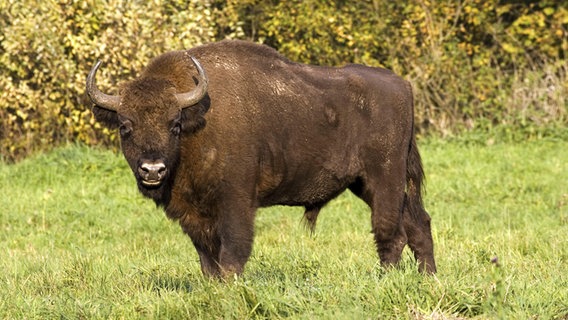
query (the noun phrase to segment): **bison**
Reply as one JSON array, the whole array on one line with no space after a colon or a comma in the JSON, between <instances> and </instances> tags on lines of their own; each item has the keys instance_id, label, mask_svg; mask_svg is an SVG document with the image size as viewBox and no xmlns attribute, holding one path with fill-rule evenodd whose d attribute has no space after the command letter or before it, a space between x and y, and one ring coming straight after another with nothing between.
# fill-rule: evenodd
<instances>
[{"instance_id":1,"label":"bison","mask_svg":"<svg viewBox=\"0 0 568 320\"><path fill-rule=\"evenodd\" d=\"M219 277L242 273L252 249L256 208L276 205L303 206L307 223L313 230L320 208L348 188L371 208L371 227L381 264L386 267L397 264L406 243L411 248L422 272L436 272L429 216L422 204L421 190L424 174L415 139L413 113L413 97L410 84L388 70L352 64L341 67L321 67L292 62L270 47L243 41L228 40L195 47L189 50L168 52L153 59L137 78L121 85L117 96L99 91L95 80L100 61L90 70L86 85L87 93L94 104L93 111L96 120L111 128L119 128L122 151L136 179L139 191L164 209L167 216L178 221L182 229L191 239L198 253L203 274Z\"/></svg>"}]
</instances>

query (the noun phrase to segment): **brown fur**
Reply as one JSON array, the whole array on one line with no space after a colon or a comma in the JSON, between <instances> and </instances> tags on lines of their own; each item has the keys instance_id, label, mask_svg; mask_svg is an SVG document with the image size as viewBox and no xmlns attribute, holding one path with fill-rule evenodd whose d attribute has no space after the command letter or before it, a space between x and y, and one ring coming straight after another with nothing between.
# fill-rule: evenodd
<instances>
[{"instance_id":1,"label":"brown fur","mask_svg":"<svg viewBox=\"0 0 568 320\"><path fill-rule=\"evenodd\" d=\"M326 203L348 188L370 206L372 226L379 255L384 266L397 264L406 243L412 249L423 271L436 272L429 218L422 205L421 192L423 171L413 132L413 112L412 93L407 82L387 70L356 65L339 68L311 66L293 63L268 47L241 41L223 41L194 48L186 51L201 63L209 78L208 94L199 104L181 111L175 102L174 94L188 91L195 87L196 72L185 51L169 52L154 59L138 78L121 86L121 103L117 113L94 107L96 118L111 127L121 127L123 152L139 182L140 159L162 160L168 168L166 182L154 189L138 183L140 191L165 209L167 215L179 222L184 232L189 235L199 255L203 274L218 276L242 272L252 248L256 208L278 204L304 206L307 225L313 230L320 210ZM180 136L173 133L179 125L182 129Z\"/></svg>"}]
</instances>

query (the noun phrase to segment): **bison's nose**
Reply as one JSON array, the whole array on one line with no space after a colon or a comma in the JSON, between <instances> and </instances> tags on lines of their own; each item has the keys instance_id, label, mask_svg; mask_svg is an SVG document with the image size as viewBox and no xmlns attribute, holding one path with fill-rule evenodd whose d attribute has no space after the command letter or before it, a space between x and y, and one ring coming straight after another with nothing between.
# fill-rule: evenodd
<instances>
[{"instance_id":1,"label":"bison's nose","mask_svg":"<svg viewBox=\"0 0 568 320\"><path fill-rule=\"evenodd\" d=\"M159 186L162 182L166 175L167 171L166 165L161 161L155 161L151 162L149 161L145 161L140 164L138 171L141 178L141 182L146 186Z\"/></svg>"}]
</instances>

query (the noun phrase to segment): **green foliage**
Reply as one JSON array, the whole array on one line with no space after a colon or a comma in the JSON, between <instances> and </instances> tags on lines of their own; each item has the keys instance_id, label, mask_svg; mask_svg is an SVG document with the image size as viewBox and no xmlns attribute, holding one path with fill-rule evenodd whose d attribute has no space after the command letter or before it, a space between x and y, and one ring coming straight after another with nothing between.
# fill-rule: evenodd
<instances>
[{"instance_id":1,"label":"green foliage","mask_svg":"<svg viewBox=\"0 0 568 320\"><path fill-rule=\"evenodd\" d=\"M132 78L150 58L169 50L188 48L201 43L227 38L238 38L267 43L295 61L326 65L342 65L350 62L390 68L410 81L414 85L417 123L422 133L453 135L467 129L480 129L487 132L503 126L519 132L521 136L550 127L562 127L568 125L568 68L565 60L568 49L568 2L547 0L514 2L493 0L449 1L414 0L405 2L378 0L356 1L330 0L281 1L239 0L166 0L145 2L112 0L64 1L7 0L0 3L0 150L2 158L12 160L66 141L79 141L91 144L115 144L116 136L95 122L89 110L90 104L84 92L84 82L89 69L98 58L105 61L98 84L111 93L121 81Z\"/></svg>"},{"instance_id":2,"label":"green foliage","mask_svg":"<svg viewBox=\"0 0 568 320\"><path fill-rule=\"evenodd\" d=\"M565 319L568 314L568 279L566 263L568 254L568 194L564 184L568 180L567 141L545 139L515 144L487 144L431 139L420 144L427 175L425 206L431 214L439 274L431 277L420 275L409 251L405 251L401 268L387 271L380 268L370 229L370 212L367 206L350 193L345 193L322 210L315 235L310 235L301 222L302 208L273 207L262 210L257 214L254 251L243 276L226 282L211 281L201 276L198 257L188 237L149 200L139 195L131 171L121 155L99 149L69 146L10 165L0 162L0 258L0 319L100 318L123 319L157 318L176 319L378 319Z\"/></svg>"},{"instance_id":3,"label":"green foliage","mask_svg":"<svg viewBox=\"0 0 568 320\"><path fill-rule=\"evenodd\" d=\"M141 2L137 1L97 0L82 1L74 0L59 1L51 0L41 1L31 0L13 1L0 2L0 122L0 149L4 158L12 159L67 141L79 141L91 144L111 143L116 137L95 122L89 109L91 105L85 93L85 81L87 73L98 58L104 62L99 82L101 87L110 92L115 88L117 83L134 76L150 58L168 50L188 48L211 40L213 35L211 11L208 5L198 1L182 1L178 0Z\"/></svg>"}]
</instances>

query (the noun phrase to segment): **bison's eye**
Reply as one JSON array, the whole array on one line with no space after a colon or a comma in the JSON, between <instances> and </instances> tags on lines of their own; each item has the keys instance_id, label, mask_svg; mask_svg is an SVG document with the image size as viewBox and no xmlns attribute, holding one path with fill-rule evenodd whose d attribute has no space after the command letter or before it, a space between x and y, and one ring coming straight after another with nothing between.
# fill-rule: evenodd
<instances>
[{"instance_id":1,"label":"bison's eye","mask_svg":"<svg viewBox=\"0 0 568 320\"><path fill-rule=\"evenodd\" d=\"M171 131L174 136L179 136L181 132L181 124L180 122L176 122L172 128Z\"/></svg>"},{"instance_id":2,"label":"bison's eye","mask_svg":"<svg viewBox=\"0 0 568 320\"><path fill-rule=\"evenodd\" d=\"M129 135L132 130L132 125L131 121L127 120L125 121L123 121L119 128L120 135L123 137Z\"/></svg>"}]
</instances>

